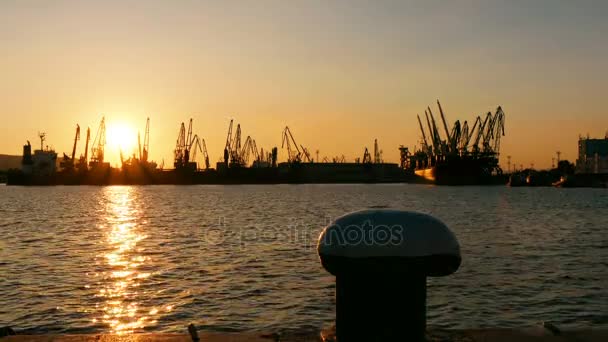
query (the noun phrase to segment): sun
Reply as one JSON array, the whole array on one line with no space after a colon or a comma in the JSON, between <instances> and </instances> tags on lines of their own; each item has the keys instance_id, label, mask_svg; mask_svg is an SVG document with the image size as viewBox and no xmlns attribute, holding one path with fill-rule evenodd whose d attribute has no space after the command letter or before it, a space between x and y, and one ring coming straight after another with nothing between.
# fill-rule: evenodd
<instances>
[{"instance_id":1,"label":"sun","mask_svg":"<svg viewBox=\"0 0 608 342\"><path fill-rule=\"evenodd\" d=\"M106 132L106 141L108 146L113 149L122 151L127 155L131 153L135 150L137 142L137 133L132 127L127 124L123 123L113 123L108 125Z\"/></svg>"}]
</instances>

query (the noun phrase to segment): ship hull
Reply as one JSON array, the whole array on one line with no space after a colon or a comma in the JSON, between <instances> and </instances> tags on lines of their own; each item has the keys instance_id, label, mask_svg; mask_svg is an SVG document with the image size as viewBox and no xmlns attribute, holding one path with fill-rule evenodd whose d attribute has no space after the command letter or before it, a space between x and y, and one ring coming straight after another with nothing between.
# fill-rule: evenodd
<instances>
[{"instance_id":1,"label":"ship hull","mask_svg":"<svg viewBox=\"0 0 608 342\"><path fill-rule=\"evenodd\" d=\"M456 158L451 160L439 162L434 166L415 170L415 174L437 185L505 185L508 181L508 177L499 173L495 173L496 168L492 166L495 162L492 160L487 160L480 158Z\"/></svg>"}]
</instances>

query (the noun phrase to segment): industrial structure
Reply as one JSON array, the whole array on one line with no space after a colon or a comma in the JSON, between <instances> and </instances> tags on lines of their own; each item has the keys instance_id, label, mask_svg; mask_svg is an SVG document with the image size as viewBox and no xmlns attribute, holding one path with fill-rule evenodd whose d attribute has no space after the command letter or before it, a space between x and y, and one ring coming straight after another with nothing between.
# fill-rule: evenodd
<instances>
[{"instance_id":1,"label":"industrial structure","mask_svg":"<svg viewBox=\"0 0 608 342\"><path fill-rule=\"evenodd\" d=\"M583 174L608 174L608 131L603 139L596 139L579 137L578 146L578 158L576 161L576 173Z\"/></svg>"},{"instance_id":2,"label":"industrial structure","mask_svg":"<svg viewBox=\"0 0 608 342\"><path fill-rule=\"evenodd\" d=\"M233 134L234 119L232 119L229 124L225 146L223 152L223 159L217 163L217 170L222 171L229 169L238 169L251 167L253 168L276 167L277 157L278 152L275 146L270 153L265 152L263 148L258 149L255 139L250 136L246 137L244 142L242 142L241 124L237 124L236 129Z\"/></svg>"},{"instance_id":3,"label":"industrial structure","mask_svg":"<svg viewBox=\"0 0 608 342\"><path fill-rule=\"evenodd\" d=\"M439 101L437 103L444 133L443 138L430 106L425 112L426 131L419 115L417 117L422 137L421 148L410 157L409 167L413 168L417 174L441 184L484 184L492 181L493 176L502 176L502 170L498 163L501 137L504 133L505 114L499 105L495 113L489 112L484 117L478 116L471 128L466 120L462 123L457 119L449 130L443 110ZM402 150L402 154L407 151Z\"/></svg>"},{"instance_id":4,"label":"industrial structure","mask_svg":"<svg viewBox=\"0 0 608 342\"><path fill-rule=\"evenodd\" d=\"M121 168L112 168L106 160L106 120L102 118L90 147L91 135L88 128L82 155L77 159L76 155L81 136L81 127L77 124L70 153L64 153L58 170L53 158L54 151L44 148L44 134L41 134L41 149L31 153L31 146L25 145L22 171L13 175L13 183L60 184L160 184L249 183L404 182L421 181L414 174L430 170L436 176L450 175L459 180L478 181L481 176L501 173L498 163L500 138L504 133L504 113L499 106L495 114L489 113L483 118L478 117L471 129L466 121L462 125L458 119L449 130L441 106L438 102L444 136L429 107L425 113L427 129L423 127L423 121L418 117L422 138L421 148L412 154L407 147L399 146L400 163L385 163L378 139L373 139L373 148L363 147L362 155L350 161L343 155L319 158L319 149L315 149L316 161L309 148L297 141L292 129L286 125L281 132L281 149L284 162L279 162L279 148L275 146L269 149L260 148L252 135L245 135L240 124L230 119L222 156L215 166L211 167L206 141L202 136L194 132L193 120L180 124L173 152L173 169L163 170L164 161L159 165L150 160L150 119L147 118L143 136L137 132L137 149L130 155L120 154ZM27 176L34 173L46 176L35 178ZM46 158L46 163L34 162Z\"/></svg>"},{"instance_id":5,"label":"industrial structure","mask_svg":"<svg viewBox=\"0 0 608 342\"><path fill-rule=\"evenodd\" d=\"M109 169L110 165L108 162L105 162L106 131L105 118L103 116L101 121L94 140L93 141L93 146L91 152L92 155L89 164L89 168L96 170L105 169Z\"/></svg>"}]
</instances>

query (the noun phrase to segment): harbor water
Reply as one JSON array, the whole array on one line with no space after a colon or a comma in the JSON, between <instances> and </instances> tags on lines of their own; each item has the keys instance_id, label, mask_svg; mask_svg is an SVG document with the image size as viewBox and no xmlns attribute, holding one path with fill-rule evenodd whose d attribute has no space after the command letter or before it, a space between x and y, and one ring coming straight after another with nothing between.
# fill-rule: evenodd
<instances>
[{"instance_id":1,"label":"harbor water","mask_svg":"<svg viewBox=\"0 0 608 342\"><path fill-rule=\"evenodd\" d=\"M404 184L368 185L293 185L57 187L0 187L0 325L29 333L158 332L183 332L190 322L202 329L216 331L312 331L331 324L335 314L334 278L322 269L316 251L316 240L323 227L334 218L347 212L370 207L386 207L431 213L452 228L460 242L464 262L453 276L428 280L428 325L447 328L524 327L548 321L563 327L608 327L608 191L601 189L516 188L501 187L442 187Z\"/></svg>"}]
</instances>

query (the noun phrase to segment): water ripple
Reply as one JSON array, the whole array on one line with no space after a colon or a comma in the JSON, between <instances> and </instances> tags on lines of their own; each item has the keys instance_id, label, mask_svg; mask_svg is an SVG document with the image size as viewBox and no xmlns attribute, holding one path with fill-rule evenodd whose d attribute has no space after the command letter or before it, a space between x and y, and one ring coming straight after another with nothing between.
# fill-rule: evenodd
<instances>
[{"instance_id":1,"label":"water ripple","mask_svg":"<svg viewBox=\"0 0 608 342\"><path fill-rule=\"evenodd\" d=\"M182 332L189 322L212 331L274 330L311 331L333 321L335 280L320 267L315 247L320 230L330 219L349 211L378 206L421 211L439 217L453 229L461 242L463 257L461 269L450 277L428 280L428 324L446 328L530 326L544 320L575 327L608 326L608 234L604 231L608 225L608 192L600 189L540 189L492 187L438 187L407 185L289 185L245 186L62 187L44 188L0 187L0 305L0 326L8 325L29 333L157 332Z\"/></svg>"}]
</instances>

